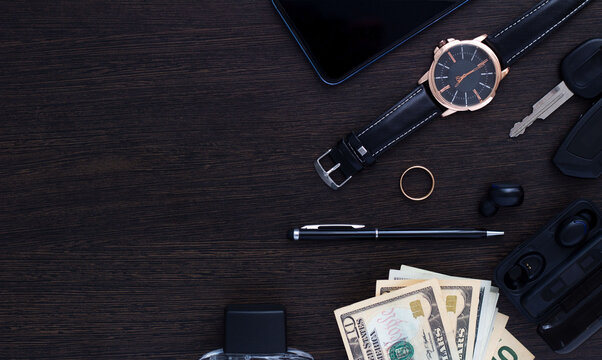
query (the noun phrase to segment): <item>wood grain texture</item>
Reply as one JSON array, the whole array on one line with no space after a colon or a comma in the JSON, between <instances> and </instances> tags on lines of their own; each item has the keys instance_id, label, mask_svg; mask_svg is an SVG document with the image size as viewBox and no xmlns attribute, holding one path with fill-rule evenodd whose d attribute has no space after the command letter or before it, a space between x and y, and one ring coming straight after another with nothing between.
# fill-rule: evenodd
<instances>
[{"instance_id":1,"label":"wood grain texture","mask_svg":"<svg viewBox=\"0 0 602 360\"><path fill-rule=\"evenodd\" d=\"M562 56L584 40L602 34L602 2L593 3L514 66L493 103L482 111L439 119L391 150L377 165L354 178L341 192L330 191L313 171L312 161L350 130L364 126L413 88L432 60L432 49L442 37L470 38L497 30L527 9L534 1L475 0L340 86L330 87L320 82L268 1L61 1L0 2L0 199L0 331L0 359L193 359L222 345L222 312L225 304L244 302L275 302L288 307L289 344L312 353L318 359L344 359L345 355L332 310L371 296L377 279L386 278L388 269L405 264L460 276L491 278L495 264L574 199L587 198L602 206L601 182L564 177L551 162L552 154L590 101L573 98L546 121L540 121L517 140L506 137L511 126L530 111L530 105L559 82L558 69ZM292 243L284 238L287 229L304 223L366 223L378 226L450 227L484 227L508 232L503 239L480 241L440 241ZM534 327L502 296L499 310L511 316L508 329L540 359L598 359L602 341L599 333L575 352L565 356L555 355L536 334ZM477 204L489 182L516 181L526 188L526 201L521 208L506 209L487 221L477 214ZM417 163L431 168L437 179L437 189L427 202L412 203L402 197L397 186L401 171Z\"/></svg>"}]
</instances>

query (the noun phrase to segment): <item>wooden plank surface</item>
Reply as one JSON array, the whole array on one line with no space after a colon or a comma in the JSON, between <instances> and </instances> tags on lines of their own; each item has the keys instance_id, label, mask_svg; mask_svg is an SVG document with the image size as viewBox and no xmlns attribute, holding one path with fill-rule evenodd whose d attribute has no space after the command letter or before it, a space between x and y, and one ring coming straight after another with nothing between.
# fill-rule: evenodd
<instances>
[{"instance_id":1,"label":"wooden plank surface","mask_svg":"<svg viewBox=\"0 0 602 360\"><path fill-rule=\"evenodd\" d=\"M558 145L591 101L573 98L551 117L536 124L518 139L508 139L509 128L529 112L532 104L559 82L558 68L564 54L583 41L602 34L602 1L594 2L514 66L491 105L480 111L439 119L394 148L372 168L355 177L341 192L330 191L316 175L311 162L349 131L362 127L411 90L432 61L432 49L442 37L465 38L495 31L525 11L534 1L475 0L338 87L322 84L268 1L61 1L0 2L0 199L0 330L0 359L193 359L222 345L223 307L228 303L275 302L288 307L289 344L312 353L318 359L344 359L345 355L332 312L337 308L372 296L376 279L386 278L388 270L406 264L454 275L490 279L496 263L576 198L590 199L602 207L601 181L564 177L550 161ZM483 227L507 232L504 238L479 241L434 241L292 243L284 237L289 228L308 223L365 223L377 226L448 227ZM602 339L599 333L576 351L566 356L555 355L537 335L534 328L502 295L499 310L511 316L508 329L540 359L599 359ZM521 208L505 209L489 220L478 216L477 205L490 182L511 181L523 184L527 197ZM429 167L438 179L433 197L415 204L402 197L397 184L402 171L416 163Z\"/></svg>"}]
</instances>

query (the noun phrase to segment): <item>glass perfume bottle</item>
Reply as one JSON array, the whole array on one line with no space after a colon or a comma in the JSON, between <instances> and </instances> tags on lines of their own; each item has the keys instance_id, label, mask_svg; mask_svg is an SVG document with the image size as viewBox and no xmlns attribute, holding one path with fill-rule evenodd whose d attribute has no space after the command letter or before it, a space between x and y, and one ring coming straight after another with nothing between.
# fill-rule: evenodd
<instances>
[{"instance_id":1,"label":"glass perfume bottle","mask_svg":"<svg viewBox=\"0 0 602 360\"><path fill-rule=\"evenodd\" d=\"M286 353L274 354L225 354L222 349L216 350L208 353L199 359L202 360L315 360L310 354L292 348L288 348Z\"/></svg>"},{"instance_id":2,"label":"glass perfume bottle","mask_svg":"<svg viewBox=\"0 0 602 360\"><path fill-rule=\"evenodd\" d=\"M199 360L315 360L310 354L293 348L288 348L286 342L286 317L284 307L279 305L228 305L225 310L225 327L224 348L212 351L202 356Z\"/></svg>"}]
</instances>

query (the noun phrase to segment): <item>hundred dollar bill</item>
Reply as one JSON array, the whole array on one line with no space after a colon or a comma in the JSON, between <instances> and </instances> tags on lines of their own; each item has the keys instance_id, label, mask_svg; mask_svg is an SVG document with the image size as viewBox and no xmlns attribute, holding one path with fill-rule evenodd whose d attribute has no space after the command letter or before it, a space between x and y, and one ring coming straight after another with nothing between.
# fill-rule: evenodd
<instances>
[{"instance_id":1,"label":"hundred dollar bill","mask_svg":"<svg viewBox=\"0 0 602 360\"><path fill-rule=\"evenodd\" d=\"M436 280L428 280L391 293L369 299L335 310L335 315L349 360L408 360L412 359L429 360L459 360L456 347L452 337L440 287Z\"/></svg>"},{"instance_id":2,"label":"hundred dollar bill","mask_svg":"<svg viewBox=\"0 0 602 360\"><path fill-rule=\"evenodd\" d=\"M534 355L527 350L513 335L509 333L507 329L503 329L500 337L493 343L495 344L493 354L489 359L494 360L505 360L509 359L514 360L533 360L535 359Z\"/></svg>"},{"instance_id":3,"label":"hundred dollar bill","mask_svg":"<svg viewBox=\"0 0 602 360\"><path fill-rule=\"evenodd\" d=\"M498 312L495 317L495 319L491 336L485 352L485 359L491 359L495 353L497 343L501 336L509 319L509 317L505 315Z\"/></svg>"},{"instance_id":4,"label":"hundred dollar bill","mask_svg":"<svg viewBox=\"0 0 602 360\"><path fill-rule=\"evenodd\" d=\"M442 291L451 328L461 360L472 360L474 348L480 286L479 280L440 280L438 281ZM404 288L416 284L425 280L377 280L376 293L377 296Z\"/></svg>"},{"instance_id":5,"label":"hundred dollar bill","mask_svg":"<svg viewBox=\"0 0 602 360\"><path fill-rule=\"evenodd\" d=\"M481 284L479 296L479 304L477 320L476 334L473 355L473 359L482 359L484 356L485 349L489 339L492 325L496 311L496 306L499 296L499 290L495 287L491 286L491 281L484 280L480 280ZM454 277L418 268L402 265L400 270L390 270L389 275L389 280L418 279L429 279L433 278L440 279L466 279L468 278Z\"/></svg>"}]
</instances>

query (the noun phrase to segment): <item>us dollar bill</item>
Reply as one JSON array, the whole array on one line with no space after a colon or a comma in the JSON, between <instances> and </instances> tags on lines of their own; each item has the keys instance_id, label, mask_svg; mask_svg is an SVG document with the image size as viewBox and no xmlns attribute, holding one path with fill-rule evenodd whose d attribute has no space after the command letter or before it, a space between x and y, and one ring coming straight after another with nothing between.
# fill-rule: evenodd
<instances>
[{"instance_id":1,"label":"us dollar bill","mask_svg":"<svg viewBox=\"0 0 602 360\"><path fill-rule=\"evenodd\" d=\"M490 339L492 340L488 344L486 348L485 355L486 355L485 359L491 359L496 349L497 342L501 337L507 323L509 319L509 317L505 315L498 312L495 317L495 320L493 326L493 330Z\"/></svg>"},{"instance_id":2,"label":"us dollar bill","mask_svg":"<svg viewBox=\"0 0 602 360\"><path fill-rule=\"evenodd\" d=\"M376 287L375 296L379 296L398 290L426 281L427 280L421 279L406 279L404 280L377 280Z\"/></svg>"},{"instance_id":3,"label":"us dollar bill","mask_svg":"<svg viewBox=\"0 0 602 360\"><path fill-rule=\"evenodd\" d=\"M441 288L452 332L457 347L460 360L472 360L473 356L478 310L480 284L480 280L438 280L439 284ZM378 280L376 287L376 295L378 296L410 286L425 280Z\"/></svg>"},{"instance_id":4,"label":"us dollar bill","mask_svg":"<svg viewBox=\"0 0 602 360\"><path fill-rule=\"evenodd\" d=\"M513 335L509 333L507 329L503 329L502 333L500 336L500 338L494 341L495 345L491 360L505 360L509 359L514 360L531 360L535 359L534 355L521 344Z\"/></svg>"},{"instance_id":5,"label":"us dollar bill","mask_svg":"<svg viewBox=\"0 0 602 360\"><path fill-rule=\"evenodd\" d=\"M509 318L505 314L497 313L493 327L493 331L491 335L491 340L487 346L486 357L485 359L498 360L533 360L535 357L512 335L508 331L505 327Z\"/></svg>"},{"instance_id":6,"label":"us dollar bill","mask_svg":"<svg viewBox=\"0 0 602 360\"><path fill-rule=\"evenodd\" d=\"M479 304L477 320L476 334L473 355L473 359L480 359L484 358L486 348L490 335L495 315L497 311L496 306L499 296L499 290L495 287L491 286L491 281L485 280L480 280ZM390 270L389 275L389 280L416 279L469 279L467 278L455 277L418 268L405 265L402 265L400 270Z\"/></svg>"},{"instance_id":7,"label":"us dollar bill","mask_svg":"<svg viewBox=\"0 0 602 360\"><path fill-rule=\"evenodd\" d=\"M335 316L345 347L349 360L407 360L411 359L430 360L459 360L457 351L447 316L441 289L436 280L427 280L391 293L369 299L335 310Z\"/></svg>"}]
</instances>

